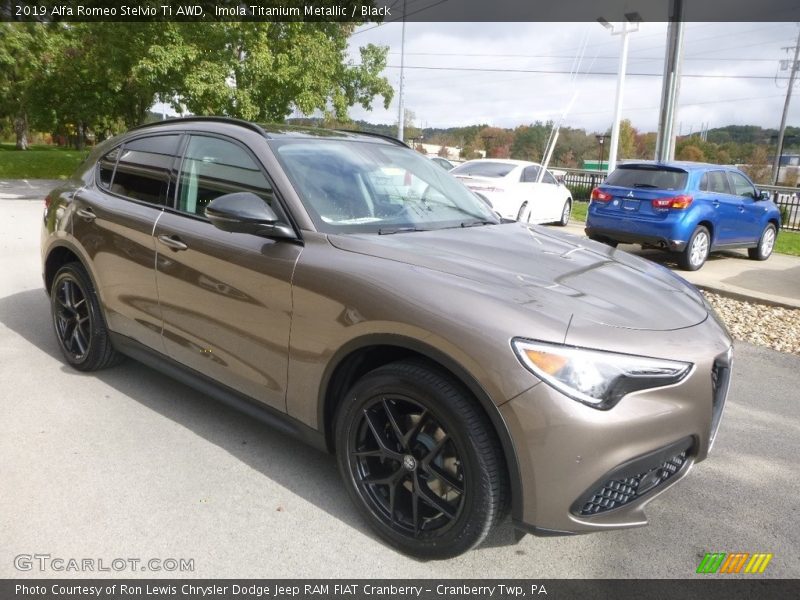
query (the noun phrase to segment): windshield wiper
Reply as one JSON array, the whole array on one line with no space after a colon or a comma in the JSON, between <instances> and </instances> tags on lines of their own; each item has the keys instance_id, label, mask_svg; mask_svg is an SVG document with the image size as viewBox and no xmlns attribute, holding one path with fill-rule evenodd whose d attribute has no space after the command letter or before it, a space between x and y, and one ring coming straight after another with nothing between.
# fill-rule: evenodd
<instances>
[{"instance_id":1,"label":"windshield wiper","mask_svg":"<svg viewBox=\"0 0 800 600\"><path fill-rule=\"evenodd\" d=\"M494 221L492 221L481 219L477 219L475 220L462 222L460 225L463 228L478 226L487 225L491 225L498 224Z\"/></svg>"},{"instance_id":2,"label":"windshield wiper","mask_svg":"<svg viewBox=\"0 0 800 600\"><path fill-rule=\"evenodd\" d=\"M413 232L430 231L427 229L415 227L398 227L396 228L378 228L378 235L389 235L399 233Z\"/></svg>"}]
</instances>

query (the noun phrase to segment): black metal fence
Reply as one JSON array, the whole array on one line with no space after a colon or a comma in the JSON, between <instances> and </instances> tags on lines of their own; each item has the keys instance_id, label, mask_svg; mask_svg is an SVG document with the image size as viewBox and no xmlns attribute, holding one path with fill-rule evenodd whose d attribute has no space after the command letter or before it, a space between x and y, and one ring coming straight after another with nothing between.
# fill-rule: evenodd
<instances>
[{"instance_id":1,"label":"black metal fence","mask_svg":"<svg viewBox=\"0 0 800 600\"><path fill-rule=\"evenodd\" d=\"M782 226L785 229L800 231L800 188L759 185L758 189L770 191L773 200L781 212ZM605 177L605 173L594 171L575 169L562 169L556 168L555 170L564 172L564 183L570 190L575 201L589 201L592 189L601 184Z\"/></svg>"}]
</instances>

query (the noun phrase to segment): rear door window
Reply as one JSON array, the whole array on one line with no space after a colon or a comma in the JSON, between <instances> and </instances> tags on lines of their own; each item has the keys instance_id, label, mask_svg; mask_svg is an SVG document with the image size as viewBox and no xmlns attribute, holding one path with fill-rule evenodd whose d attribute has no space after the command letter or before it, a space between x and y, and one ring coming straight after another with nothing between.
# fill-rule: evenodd
<instances>
[{"instance_id":1,"label":"rear door window","mask_svg":"<svg viewBox=\"0 0 800 600\"><path fill-rule=\"evenodd\" d=\"M688 175L686 171L661 167L642 166L636 165L627 166L623 165L617 168L606 180L605 185L634 188L645 188L669 190L683 190L686 186Z\"/></svg>"},{"instance_id":2,"label":"rear door window","mask_svg":"<svg viewBox=\"0 0 800 600\"><path fill-rule=\"evenodd\" d=\"M122 148L109 190L132 199L162 206L168 204L169 176L177 150L180 136L176 134L139 138L125 143ZM103 168L101 164L101 182Z\"/></svg>"},{"instance_id":3,"label":"rear door window","mask_svg":"<svg viewBox=\"0 0 800 600\"><path fill-rule=\"evenodd\" d=\"M709 171L703 175L700 187L701 191L705 191L713 193L725 194L729 194L731 193L727 178L725 171Z\"/></svg>"},{"instance_id":4,"label":"rear door window","mask_svg":"<svg viewBox=\"0 0 800 600\"><path fill-rule=\"evenodd\" d=\"M557 185L557 182L555 178L549 171L545 170L543 177L543 182L549 184L553 185Z\"/></svg>"}]
</instances>

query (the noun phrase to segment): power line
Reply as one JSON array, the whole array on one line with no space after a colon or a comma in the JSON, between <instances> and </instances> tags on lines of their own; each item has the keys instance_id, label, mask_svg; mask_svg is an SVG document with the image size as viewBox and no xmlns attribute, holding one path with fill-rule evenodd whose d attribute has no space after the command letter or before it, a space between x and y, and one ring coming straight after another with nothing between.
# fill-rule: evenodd
<instances>
[{"instance_id":1,"label":"power line","mask_svg":"<svg viewBox=\"0 0 800 600\"><path fill-rule=\"evenodd\" d=\"M405 64L404 69L441 71L482 72L513 73L548 74L561 74L572 75L573 71L560 70L499 68L463 67L409 66ZM680 77L689 78L736 79L776 80L773 76L757 75L736 75L714 74L684 74ZM577 71L576 74L603 76L617 76L617 72L603 71L592 72L588 71ZM636 77L662 77L663 73L628 73L627 76ZM400 69L398 65L387 65L386 68ZM777 80L788 79L788 77L783 77Z\"/></svg>"},{"instance_id":2,"label":"power line","mask_svg":"<svg viewBox=\"0 0 800 600\"><path fill-rule=\"evenodd\" d=\"M490 58L520 58L543 59L567 59L572 60L575 56L559 55L536 55L514 54L492 54L470 53L416 52L406 52L406 56L440 56ZM686 57L682 60L715 61L756 62L775 62L777 59L761 58L750 58L716 57L707 58L697 57ZM630 60L643 60L664 61L664 56L654 57L630 57ZM605 60L618 59L618 56L596 56L595 59L600 60ZM388 55L399 55L399 52L389 52Z\"/></svg>"}]
</instances>

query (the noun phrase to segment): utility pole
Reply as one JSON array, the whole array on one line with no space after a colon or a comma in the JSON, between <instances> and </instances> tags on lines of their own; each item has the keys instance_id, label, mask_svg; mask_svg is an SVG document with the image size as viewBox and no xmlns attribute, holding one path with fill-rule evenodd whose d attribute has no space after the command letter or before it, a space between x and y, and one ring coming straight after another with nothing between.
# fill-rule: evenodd
<instances>
[{"instance_id":1,"label":"utility pole","mask_svg":"<svg viewBox=\"0 0 800 600\"><path fill-rule=\"evenodd\" d=\"M401 58L400 73L399 96L399 103L398 138L401 142L404 141L404 101L403 96L404 74L404 56L405 40L406 18L406 0L403 1L403 14L401 38Z\"/></svg>"},{"instance_id":2,"label":"utility pole","mask_svg":"<svg viewBox=\"0 0 800 600\"><path fill-rule=\"evenodd\" d=\"M787 117L791 99L792 92L798 67L798 57L800 54L800 32L798 32L798 38L794 50L794 59L792 63L790 76L784 105L780 127L778 136L776 156L773 167L772 176L772 184L777 185L779 173L781 155L782 155Z\"/></svg>"},{"instance_id":3,"label":"utility pole","mask_svg":"<svg viewBox=\"0 0 800 600\"><path fill-rule=\"evenodd\" d=\"M675 143L674 129L677 113L676 109L680 78L683 36L683 0L671 0L664 71L655 156L655 161L666 161L674 159Z\"/></svg>"}]
</instances>

